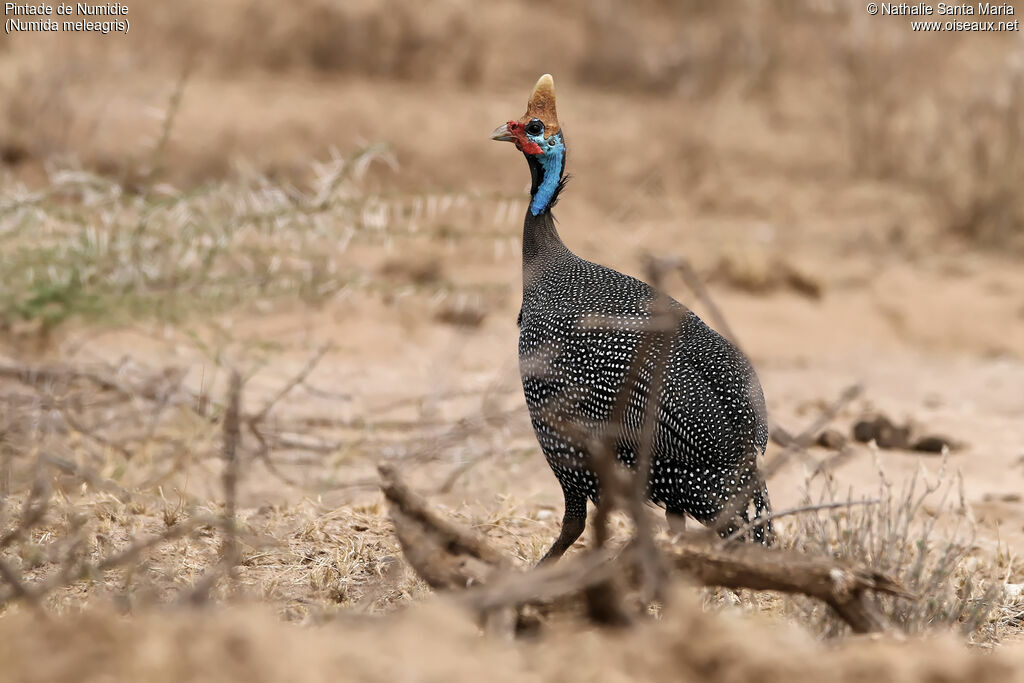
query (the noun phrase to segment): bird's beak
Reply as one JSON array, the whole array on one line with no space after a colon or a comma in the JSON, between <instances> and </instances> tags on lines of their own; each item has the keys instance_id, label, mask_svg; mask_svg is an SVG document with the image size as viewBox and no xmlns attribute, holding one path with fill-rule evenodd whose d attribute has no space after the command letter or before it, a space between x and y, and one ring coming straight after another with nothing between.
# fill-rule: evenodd
<instances>
[{"instance_id":1,"label":"bird's beak","mask_svg":"<svg viewBox=\"0 0 1024 683\"><path fill-rule=\"evenodd\" d=\"M494 130L491 135L491 139L497 141L503 141L514 142L515 138L510 132L507 122Z\"/></svg>"}]
</instances>

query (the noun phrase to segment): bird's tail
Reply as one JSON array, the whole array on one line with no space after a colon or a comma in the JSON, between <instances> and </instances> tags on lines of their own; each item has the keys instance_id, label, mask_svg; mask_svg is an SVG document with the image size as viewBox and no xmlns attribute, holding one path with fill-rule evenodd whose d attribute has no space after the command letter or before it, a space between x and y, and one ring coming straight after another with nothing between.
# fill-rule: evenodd
<instances>
[{"instance_id":1,"label":"bird's tail","mask_svg":"<svg viewBox=\"0 0 1024 683\"><path fill-rule=\"evenodd\" d=\"M724 538L731 538L742 532L742 539L747 541L769 546L775 543L776 535L771 518L771 506L766 484L758 475L751 484L751 488L727 501L723 509L711 524L718 534Z\"/></svg>"},{"instance_id":2,"label":"bird's tail","mask_svg":"<svg viewBox=\"0 0 1024 683\"><path fill-rule=\"evenodd\" d=\"M762 481L752 496L753 517L752 521L763 518L765 521L754 526L751 531L751 538L753 542L769 546L774 544L776 537L773 522L768 518L771 514L771 505L766 484Z\"/></svg>"}]
</instances>

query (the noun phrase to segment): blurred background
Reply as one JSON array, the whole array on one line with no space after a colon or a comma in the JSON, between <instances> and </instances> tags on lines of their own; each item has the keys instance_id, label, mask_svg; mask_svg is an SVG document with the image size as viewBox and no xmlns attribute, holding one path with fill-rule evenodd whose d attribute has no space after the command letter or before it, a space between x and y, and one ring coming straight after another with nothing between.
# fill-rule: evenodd
<instances>
[{"instance_id":1,"label":"blurred background","mask_svg":"<svg viewBox=\"0 0 1024 683\"><path fill-rule=\"evenodd\" d=\"M190 305L218 311L274 290L318 304L354 284L367 287L459 285L498 277L479 296L515 298L515 248L527 174L511 150L486 139L493 126L519 114L539 73L554 73L570 149L571 192L558 213L569 241L586 255L624 268L640 249L666 248L695 257L708 276L755 295L787 289L814 299L833 287L874 281L883 265L931 264L961 271L978 255L1020 253L1024 212L1019 195L1023 49L1019 32L920 34L902 17L873 17L850 3L792 0L772 4L642 1L630 9L627 22L613 2L494 2L485 9L455 0L431 3L300 0L287 6L260 1L129 5L129 35L21 33L0 41L0 167L8 193L78 183L82 172L128 196L180 202L177 216L154 216L182 238L162 243L160 230L112 231L107 253L171 250L145 273L127 273L117 264L78 263L77 236L51 223L25 244L6 237L7 272L0 293L2 319L34 317L32 301L43 293L45 326L78 315L127 318L177 308L158 291L164 281L197 278L178 267L182 260L203 264L203 282L192 284ZM940 323L926 301L919 310L886 312L889 327L932 345L980 344L995 353L1024 346L1018 327L979 333L977 321L947 317ZM246 207L263 228L272 217L275 230L218 229L233 200L274 203L277 189L286 205ZM942 312L969 299L928 286L922 290ZM76 276L63 284L35 266L47 261ZM322 206L292 211L291 192L306 194ZM120 199L109 205L108 228L124 218ZM258 282L276 256L277 282ZM52 291L63 287L79 301L63 302ZM358 249L371 241L386 247L368 255ZM218 245L215 253L200 248L202 235ZM230 261L240 252L252 257L249 265ZM207 218L176 223L192 211Z\"/></svg>"},{"instance_id":2,"label":"blurred background","mask_svg":"<svg viewBox=\"0 0 1024 683\"><path fill-rule=\"evenodd\" d=\"M944 472L960 471L986 568L1019 584L1020 570L1007 558L1024 551L1024 267L1024 39L1020 32L913 33L909 17L868 16L862 3L823 0L535 1L292 0L128 2L129 34L24 33L0 37L0 355L7 410L0 418L0 495L28 496L41 450L62 458L53 480L73 509L100 509L107 541L89 540L95 553L221 504L221 423L231 367L246 379L242 407L262 430L243 433L239 513L272 548L239 569L241 582L295 620L367 604L381 610L426 592L412 575L378 590L397 552L376 487L375 465L389 460L528 566L554 536L562 499L526 421L516 362L521 232L530 176L519 152L488 139L495 126L521 115L538 75L553 73L572 178L556 211L564 241L583 257L641 276L644 252L686 257L711 292L761 376L773 422L799 433L853 383L863 391L839 411L834 426L847 440L858 419L881 414L916 435L941 435L955 447ZM810 450L822 461L836 454L832 491L876 491L880 463L897 483L942 459L906 449L906 439L880 451L828 442ZM173 539L141 583L161 599L190 585L219 555L211 539ZM52 366L118 376L136 400L112 409L86 375L39 375ZM769 486L780 509L802 502L809 460L795 463ZM135 584L111 583L53 596L58 604L77 604L100 588L138 600ZM19 559L26 577L46 576L64 557L60 550ZM667 284L672 296L708 315L680 278ZM57 539L86 533L66 519L52 521ZM45 402L23 388L49 376ZM109 499L117 489L132 492L132 504Z\"/></svg>"}]
</instances>

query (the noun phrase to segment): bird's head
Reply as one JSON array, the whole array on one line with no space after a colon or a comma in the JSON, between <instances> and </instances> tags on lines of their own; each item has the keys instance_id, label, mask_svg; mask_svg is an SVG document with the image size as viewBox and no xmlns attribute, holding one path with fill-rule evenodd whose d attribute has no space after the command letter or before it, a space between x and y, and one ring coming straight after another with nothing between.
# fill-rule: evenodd
<instances>
[{"instance_id":1,"label":"bird's head","mask_svg":"<svg viewBox=\"0 0 1024 683\"><path fill-rule=\"evenodd\" d=\"M553 77L545 73L537 82L530 97L526 112L519 120L511 120L496 129L492 134L492 140L513 142L520 151L529 156L543 156L563 145L561 137L560 128L557 118Z\"/></svg>"},{"instance_id":2,"label":"bird's head","mask_svg":"<svg viewBox=\"0 0 1024 683\"><path fill-rule=\"evenodd\" d=\"M545 73L537 82L530 97L526 113L517 120L511 120L496 129L491 136L492 140L512 142L526 157L531 170L532 182L531 193L532 199L530 209L534 216L546 211L553 206L564 183L563 174L565 162L565 144L556 113L554 85L552 77Z\"/></svg>"}]
</instances>

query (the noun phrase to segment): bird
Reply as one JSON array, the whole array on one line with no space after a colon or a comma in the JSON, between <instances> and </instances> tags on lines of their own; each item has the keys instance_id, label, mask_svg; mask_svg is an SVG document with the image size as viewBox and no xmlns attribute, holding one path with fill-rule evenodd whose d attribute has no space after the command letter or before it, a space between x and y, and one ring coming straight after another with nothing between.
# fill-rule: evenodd
<instances>
[{"instance_id":1,"label":"bird","mask_svg":"<svg viewBox=\"0 0 1024 683\"><path fill-rule=\"evenodd\" d=\"M520 374L531 423L541 448L563 491L564 511L560 532L540 563L558 560L586 529L588 500L597 505L602 488L591 458L596 438L608 433L618 395L629 392L614 438L615 459L635 472L647 401L656 400L646 493L650 502L665 509L670 525L676 530L688 515L725 537L736 536L768 546L775 540L768 490L756 463L767 446L768 432L764 395L755 370L743 352L676 300L664 296L675 322L668 331L660 391L651 399L652 357L638 359L640 372L630 372L652 318L652 307L659 292L645 282L577 256L561 239L551 212L566 185L566 141L557 116L553 77L544 73L533 88L525 115L497 127L490 139L512 143L525 157L531 174L530 199L524 221L522 244L523 292L518 321Z\"/></svg>"}]
</instances>

